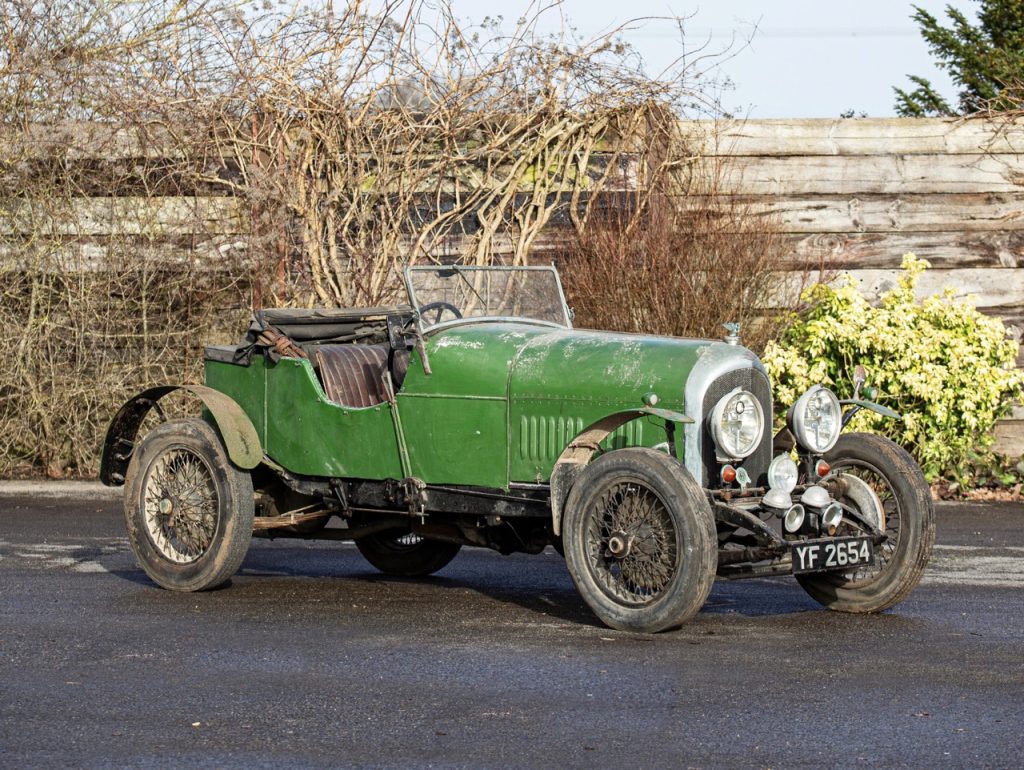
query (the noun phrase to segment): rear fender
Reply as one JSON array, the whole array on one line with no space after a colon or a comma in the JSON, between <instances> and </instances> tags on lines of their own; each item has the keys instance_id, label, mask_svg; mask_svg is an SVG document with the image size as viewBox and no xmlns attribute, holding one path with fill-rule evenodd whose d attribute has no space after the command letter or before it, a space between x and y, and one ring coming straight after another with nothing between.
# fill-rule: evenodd
<instances>
[{"instance_id":1,"label":"rear fender","mask_svg":"<svg viewBox=\"0 0 1024 770\"><path fill-rule=\"evenodd\" d=\"M565 501L577 476L587 464L602 442L614 431L626 423L643 416L656 416L669 422L682 424L693 423L692 419L683 414L669 410L651 407L613 413L592 424L577 435L562 452L555 464L550 479L550 491L553 531L555 535L561 535L561 519Z\"/></svg>"},{"instance_id":2,"label":"rear fender","mask_svg":"<svg viewBox=\"0 0 1024 770\"><path fill-rule=\"evenodd\" d=\"M165 385L150 388L136 395L122 406L111 422L104 440L100 472L100 481L109 486L123 485L139 428L145 417L161 398L177 390L183 390L200 398L210 413L230 459L237 466L244 469L254 468L262 461L263 453L258 434L250 419L236 402L221 392L203 385Z\"/></svg>"}]
</instances>

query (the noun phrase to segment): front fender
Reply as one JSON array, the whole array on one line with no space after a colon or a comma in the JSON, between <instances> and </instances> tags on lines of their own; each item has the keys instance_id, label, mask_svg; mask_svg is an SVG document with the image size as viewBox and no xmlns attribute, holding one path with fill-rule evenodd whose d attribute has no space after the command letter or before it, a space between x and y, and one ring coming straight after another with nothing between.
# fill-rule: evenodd
<instances>
[{"instance_id":1,"label":"front fender","mask_svg":"<svg viewBox=\"0 0 1024 770\"><path fill-rule=\"evenodd\" d=\"M643 416L655 416L672 423L688 424L693 422L692 418L674 411L652 407L642 408L622 411L611 414L592 424L579 433L562 452L555 464L550 479L550 501L552 513L553 534L559 535L563 507L575 478L606 438L618 428L630 421Z\"/></svg>"},{"instance_id":2,"label":"front fender","mask_svg":"<svg viewBox=\"0 0 1024 770\"><path fill-rule=\"evenodd\" d=\"M839 399L840 405L845 406L849 405L875 412L885 417L892 419L902 420L902 415L894 410L872 401L857 399Z\"/></svg>"},{"instance_id":3,"label":"front fender","mask_svg":"<svg viewBox=\"0 0 1024 770\"><path fill-rule=\"evenodd\" d=\"M255 468L262 460L263 452L256 429L240 406L228 396L210 387L199 385L164 385L150 388L136 395L121 407L110 423L104 440L100 471L100 482L109 486L123 485L139 428L144 418L160 399L177 390L183 390L200 398L211 415L231 461L240 468L247 469Z\"/></svg>"}]
</instances>

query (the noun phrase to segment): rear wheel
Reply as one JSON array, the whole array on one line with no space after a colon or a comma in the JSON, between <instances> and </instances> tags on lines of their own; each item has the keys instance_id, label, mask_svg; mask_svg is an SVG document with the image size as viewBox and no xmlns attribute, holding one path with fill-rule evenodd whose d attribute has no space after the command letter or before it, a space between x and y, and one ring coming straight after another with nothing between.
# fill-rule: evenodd
<instances>
[{"instance_id":1,"label":"rear wheel","mask_svg":"<svg viewBox=\"0 0 1024 770\"><path fill-rule=\"evenodd\" d=\"M124 510L130 544L142 568L153 581L165 588L182 591L199 591L216 587L229 579L241 565L251 539L254 514L253 489L250 475L232 465L215 430L203 420L189 419L166 422L145 436L134 451L126 474Z\"/></svg>"},{"instance_id":2,"label":"rear wheel","mask_svg":"<svg viewBox=\"0 0 1024 770\"><path fill-rule=\"evenodd\" d=\"M714 518L703 491L679 462L660 451L632 447L602 455L583 471L567 499L562 529L567 567L575 584L587 604L606 625L620 630L656 632L677 626L698 612L711 590L718 562Z\"/></svg>"},{"instance_id":3,"label":"rear wheel","mask_svg":"<svg viewBox=\"0 0 1024 770\"><path fill-rule=\"evenodd\" d=\"M892 441L873 434L854 433L842 435L826 457L836 478L841 482L846 475L860 481L850 486L852 492L867 486L875 494L870 508L880 508L883 522L876 522L889 538L876 548L875 564L845 573L822 573L798 575L797 579L809 595L824 606L837 611L864 613L882 611L902 601L918 584L930 557L935 537L934 511L928 486L919 467L908 453ZM861 512L870 520L876 519L877 511L866 510L854 500L840 497L839 502L862 508ZM852 531L837 534L858 534Z\"/></svg>"},{"instance_id":4,"label":"rear wheel","mask_svg":"<svg viewBox=\"0 0 1024 770\"><path fill-rule=\"evenodd\" d=\"M403 577L420 577L435 573L452 561L461 548L460 544L425 539L407 530L396 529L365 536L355 541L360 552L369 563L385 574Z\"/></svg>"}]
</instances>

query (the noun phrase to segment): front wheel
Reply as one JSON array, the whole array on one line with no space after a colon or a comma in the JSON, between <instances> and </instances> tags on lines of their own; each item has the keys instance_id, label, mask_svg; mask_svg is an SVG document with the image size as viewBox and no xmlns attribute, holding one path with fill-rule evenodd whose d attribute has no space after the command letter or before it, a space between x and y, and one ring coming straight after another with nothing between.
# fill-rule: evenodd
<instances>
[{"instance_id":1,"label":"front wheel","mask_svg":"<svg viewBox=\"0 0 1024 770\"><path fill-rule=\"evenodd\" d=\"M199 591L216 587L227 581L241 565L251 540L254 515L253 489L250 475L232 465L216 432L210 425L198 418L163 423L145 436L135 449L128 467L125 484L124 513L130 544L142 568L153 581L165 588L182 591Z\"/></svg>"},{"instance_id":2,"label":"front wheel","mask_svg":"<svg viewBox=\"0 0 1024 770\"><path fill-rule=\"evenodd\" d=\"M657 450L630 448L606 453L587 466L572 488L566 504L562 530L567 568L583 599L606 625L621 630L653 633L678 626L699 611L711 590L717 567L717 543L714 517L703 491L680 462Z\"/></svg>"},{"instance_id":3,"label":"front wheel","mask_svg":"<svg viewBox=\"0 0 1024 770\"><path fill-rule=\"evenodd\" d=\"M831 473L840 483L844 476L851 476L863 483L855 482L858 488L869 487L874 493L872 508L880 505L883 522L876 522L889 538L876 549L875 564L844 573L823 573L798 575L797 579L810 596L829 609L857 613L879 612L900 603L918 584L930 557L935 538L935 517L929 488L919 467L908 453L892 441L873 434L853 433L843 435L825 458L831 466ZM839 498L839 502L861 508L852 494L850 499ZM877 513L861 509L861 513L871 520L877 519ZM837 534L856 534L851 531Z\"/></svg>"},{"instance_id":4,"label":"front wheel","mask_svg":"<svg viewBox=\"0 0 1024 770\"><path fill-rule=\"evenodd\" d=\"M460 544L425 539L407 530L397 529L364 536L355 541L357 547L366 560L384 574L401 577L420 577L430 575L438 571L452 561L461 548Z\"/></svg>"}]
</instances>

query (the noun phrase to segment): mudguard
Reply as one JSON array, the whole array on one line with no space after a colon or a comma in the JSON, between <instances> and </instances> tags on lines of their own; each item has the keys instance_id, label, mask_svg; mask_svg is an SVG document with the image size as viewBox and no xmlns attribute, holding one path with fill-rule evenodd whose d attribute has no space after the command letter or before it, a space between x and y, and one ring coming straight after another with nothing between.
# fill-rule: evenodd
<instances>
[{"instance_id":1,"label":"mudguard","mask_svg":"<svg viewBox=\"0 0 1024 770\"><path fill-rule=\"evenodd\" d=\"M562 510L576 476L586 465L603 440L623 424L642 416L656 416L669 422L685 424L693 422L692 418L674 411L652 407L621 411L611 414L592 424L577 435L562 452L554 466L550 481L550 498L553 534L559 535L561 531Z\"/></svg>"},{"instance_id":2,"label":"mudguard","mask_svg":"<svg viewBox=\"0 0 1024 770\"><path fill-rule=\"evenodd\" d=\"M135 445L135 439L143 419L161 398L177 390L183 390L200 398L210 413L231 461L240 468L247 469L255 468L263 459L263 452L256 429L243 410L233 399L210 387L199 385L164 385L150 388L136 395L122 406L110 423L103 445L100 473L100 481L107 486L119 486L124 484L126 471Z\"/></svg>"},{"instance_id":3,"label":"mudguard","mask_svg":"<svg viewBox=\"0 0 1024 770\"><path fill-rule=\"evenodd\" d=\"M841 399L839 402L842 406L851 405L864 409L875 412L887 418L901 420L902 418L901 414L889 408L875 402L871 401L856 399Z\"/></svg>"}]
</instances>

